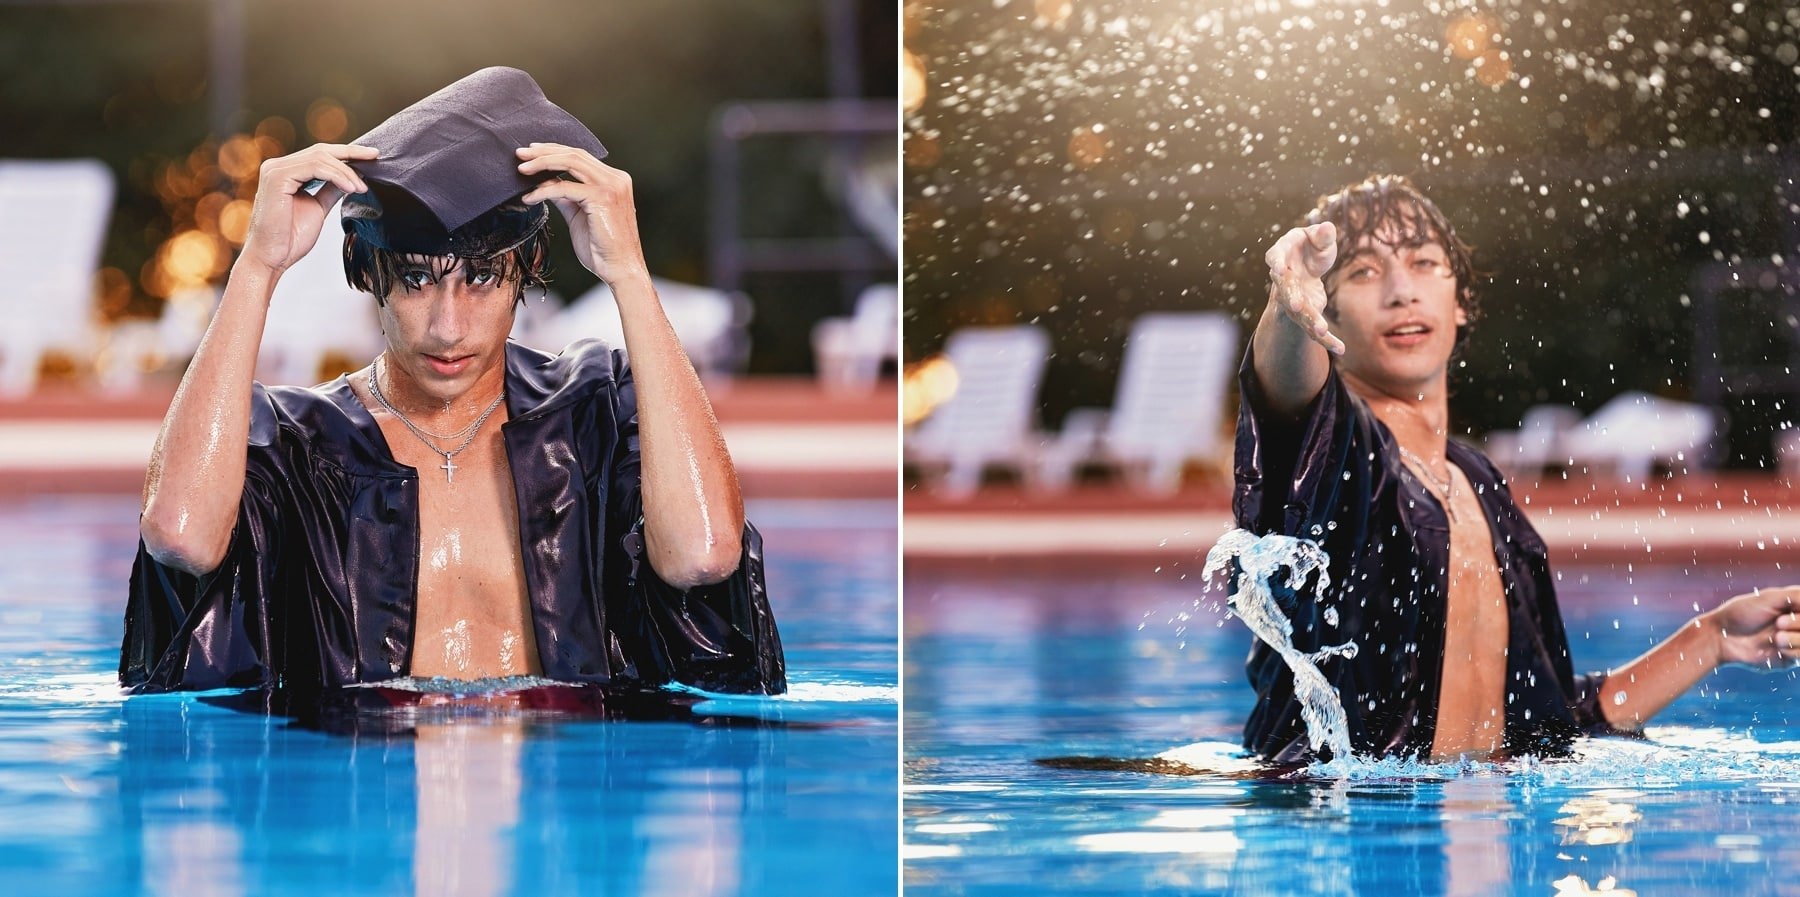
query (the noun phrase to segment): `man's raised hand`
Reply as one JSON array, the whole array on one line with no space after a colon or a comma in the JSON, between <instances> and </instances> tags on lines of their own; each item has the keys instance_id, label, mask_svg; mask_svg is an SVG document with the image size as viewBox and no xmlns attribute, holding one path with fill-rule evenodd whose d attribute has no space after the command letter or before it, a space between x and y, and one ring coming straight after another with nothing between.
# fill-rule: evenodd
<instances>
[{"instance_id":1,"label":"man's raised hand","mask_svg":"<svg viewBox=\"0 0 1800 897\"><path fill-rule=\"evenodd\" d=\"M552 201L569 224L573 247L581 264L610 285L623 276L648 276L638 232L630 175L601 161L585 150L554 143L534 143L515 152L522 161L517 170L528 175L550 173L564 176L544 182L521 198L525 203Z\"/></svg>"},{"instance_id":2,"label":"man's raised hand","mask_svg":"<svg viewBox=\"0 0 1800 897\"><path fill-rule=\"evenodd\" d=\"M1335 263L1337 250L1335 226L1328 221L1306 227L1290 229L1264 254L1270 273L1270 301L1311 339L1333 354L1343 355L1345 347L1343 342L1330 332L1324 313L1328 299L1322 277Z\"/></svg>"},{"instance_id":3,"label":"man's raised hand","mask_svg":"<svg viewBox=\"0 0 1800 897\"><path fill-rule=\"evenodd\" d=\"M262 162L253 210L240 260L247 260L278 274L306 255L316 243L329 210L344 194L366 192L368 187L348 164L348 160L372 160L378 158L378 149L350 144L316 144L289 155ZM301 188L313 179L323 181L325 186L315 196L304 193Z\"/></svg>"}]
</instances>

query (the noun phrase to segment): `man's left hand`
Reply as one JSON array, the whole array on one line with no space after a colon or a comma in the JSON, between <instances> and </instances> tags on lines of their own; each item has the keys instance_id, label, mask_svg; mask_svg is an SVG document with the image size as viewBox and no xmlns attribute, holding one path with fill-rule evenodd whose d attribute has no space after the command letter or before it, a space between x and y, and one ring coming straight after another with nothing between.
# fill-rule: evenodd
<instances>
[{"instance_id":1,"label":"man's left hand","mask_svg":"<svg viewBox=\"0 0 1800 897\"><path fill-rule=\"evenodd\" d=\"M1719 635L1718 662L1742 664L1768 669L1781 669L1793 666L1800 657L1800 587L1788 586L1762 589L1732 598L1708 613L1704 625L1710 624Z\"/></svg>"},{"instance_id":2,"label":"man's left hand","mask_svg":"<svg viewBox=\"0 0 1800 897\"><path fill-rule=\"evenodd\" d=\"M548 180L523 196L524 203L551 201L570 226L572 244L582 265L609 284L623 277L648 276L638 231L630 175L598 160L586 150L553 143L533 143L515 152L523 160L517 169L523 174L558 173L565 178Z\"/></svg>"}]
</instances>

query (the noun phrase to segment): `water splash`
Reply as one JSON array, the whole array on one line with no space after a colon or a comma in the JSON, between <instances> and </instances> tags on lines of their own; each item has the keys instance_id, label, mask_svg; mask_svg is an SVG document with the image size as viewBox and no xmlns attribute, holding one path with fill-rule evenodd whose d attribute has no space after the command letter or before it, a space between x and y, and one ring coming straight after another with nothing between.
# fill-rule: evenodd
<instances>
[{"instance_id":1,"label":"water splash","mask_svg":"<svg viewBox=\"0 0 1800 897\"><path fill-rule=\"evenodd\" d=\"M1358 649L1354 642L1328 647L1310 655L1292 646L1292 624L1275 602L1272 586L1276 575L1284 575L1287 583L1296 590L1303 589L1308 576L1317 573L1313 594L1322 601L1330 582L1327 553L1314 541L1276 534L1260 536L1238 528L1224 534L1208 553L1204 574L1209 578L1225 569L1233 558L1239 563L1238 589L1229 596L1229 604L1255 635L1281 655L1293 673L1295 697L1300 701L1312 751L1328 746L1334 759L1351 757L1346 714L1336 691L1316 665L1329 656L1355 657Z\"/></svg>"}]
</instances>

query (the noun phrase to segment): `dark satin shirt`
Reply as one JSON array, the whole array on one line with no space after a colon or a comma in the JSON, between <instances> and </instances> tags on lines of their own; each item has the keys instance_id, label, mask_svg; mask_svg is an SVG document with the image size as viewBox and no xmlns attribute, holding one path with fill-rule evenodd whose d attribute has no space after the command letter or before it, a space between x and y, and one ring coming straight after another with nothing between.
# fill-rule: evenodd
<instances>
[{"instance_id":1,"label":"dark satin shirt","mask_svg":"<svg viewBox=\"0 0 1800 897\"><path fill-rule=\"evenodd\" d=\"M419 560L418 471L395 462L375 421L342 378L314 388L254 386L244 491L229 550L218 569L199 578L156 562L140 544L130 583L119 677L134 693L227 687L277 687L300 693L402 677L410 669ZM516 492L522 552L532 623L544 676L570 682L656 686L673 680L709 690L778 693L785 690L784 657L766 594L760 535L747 524L740 566L724 583L681 591L661 581L644 556L635 389L622 354L593 341L580 341L553 357L510 342L506 347L506 399L510 418L501 428Z\"/></svg>"},{"instance_id":2,"label":"dark satin shirt","mask_svg":"<svg viewBox=\"0 0 1800 897\"><path fill-rule=\"evenodd\" d=\"M1330 585L1323 602L1277 582L1274 594L1293 623L1295 647L1307 653L1353 641L1359 646L1356 658L1328 657L1319 666L1344 703L1352 748L1359 754L1423 756L1433 743L1443 662L1450 534L1445 512L1435 497L1402 463L1392 432L1341 381L1334 366L1320 394L1298 421L1286 421L1269 409L1248 355L1240 372L1241 403L1236 436L1234 512L1238 526L1259 534L1277 533L1316 540L1330 556ZM1597 702L1603 674L1574 675L1544 543L1516 505L1501 474L1484 455L1452 439L1447 454L1473 485L1489 526L1510 615L1503 750L1509 754L1565 755L1576 734L1607 729ZM1290 672L1280 655L1258 640L1246 667L1259 700L1245 726L1244 747L1277 763L1309 760L1309 746Z\"/></svg>"}]
</instances>

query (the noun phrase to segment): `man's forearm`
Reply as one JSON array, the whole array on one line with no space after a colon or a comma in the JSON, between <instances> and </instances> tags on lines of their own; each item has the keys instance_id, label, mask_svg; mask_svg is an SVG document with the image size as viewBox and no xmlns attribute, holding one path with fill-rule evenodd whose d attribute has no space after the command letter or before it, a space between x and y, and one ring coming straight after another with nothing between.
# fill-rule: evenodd
<instances>
[{"instance_id":1,"label":"man's forearm","mask_svg":"<svg viewBox=\"0 0 1800 897\"><path fill-rule=\"evenodd\" d=\"M154 448L148 469L141 528L148 550L158 560L196 574L214 570L222 559L235 523L244 482L252 382L269 303L278 275L265 267L241 261L233 269L219 306L173 399Z\"/></svg>"},{"instance_id":2,"label":"man's forearm","mask_svg":"<svg viewBox=\"0 0 1800 897\"><path fill-rule=\"evenodd\" d=\"M741 552L743 512L737 476L703 387L664 312L647 274L617 278L611 285L618 304L636 390L645 535L651 565L663 580L681 588L721 581L735 571Z\"/></svg>"},{"instance_id":3,"label":"man's forearm","mask_svg":"<svg viewBox=\"0 0 1800 897\"><path fill-rule=\"evenodd\" d=\"M1719 633L1703 615L1690 621L1674 634L1625 666L1611 671L1602 688L1600 698L1601 711L1608 723L1616 728L1635 730L1719 666Z\"/></svg>"},{"instance_id":4,"label":"man's forearm","mask_svg":"<svg viewBox=\"0 0 1800 897\"><path fill-rule=\"evenodd\" d=\"M1298 416L1323 389L1330 367L1328 352L1308 335L1303 329L1272 302L1267 305L1252 338L1254 369L1259 384L1276 412L1286 416Z\"/></svg>"}]
</instances>

